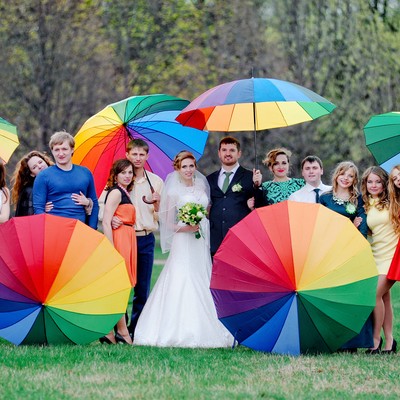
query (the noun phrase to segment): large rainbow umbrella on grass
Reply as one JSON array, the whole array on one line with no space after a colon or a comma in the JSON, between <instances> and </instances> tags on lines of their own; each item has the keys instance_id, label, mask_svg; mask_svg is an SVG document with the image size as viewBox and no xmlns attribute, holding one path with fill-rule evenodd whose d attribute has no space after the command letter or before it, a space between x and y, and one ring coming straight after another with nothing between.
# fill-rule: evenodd
<instances>
[{"instance_id":1,"label":"large rainbow umbrella on grass","mask_svg":"<svg viewBox=\"0 0 400 400\"><path fill-rule=\"evenodd\" d=\"M354 226L349 219L321 205L286 201L270 206L256 209L235 226L230 229L214 257L211 287L219 319L241 344L254 349L267 352L296 355L306 353L333 352L359 333L374 307L378 274L369 243Z\"/></svg>"},{"instance_id":2,"label":"large rainbow umbrella on grass","mask_svg":"<svg viewBox=\"0 0 400 400\"><path fill-rule=\"evenodd\" d=\"M84 344L94 341L109 332L125 312L131 289L125 261L105 236L77 220L43 214L34 216L13 218L0 226L0 337L16 344Z\"/></svg>"}]
</instances>

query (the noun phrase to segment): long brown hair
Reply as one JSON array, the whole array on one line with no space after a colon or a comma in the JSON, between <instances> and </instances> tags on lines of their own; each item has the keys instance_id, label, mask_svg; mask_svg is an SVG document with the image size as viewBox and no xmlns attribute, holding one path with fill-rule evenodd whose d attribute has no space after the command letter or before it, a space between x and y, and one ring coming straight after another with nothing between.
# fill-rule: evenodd
<instances>
[{"instance_id":1,"label":"long brown hair","mask_svg":"<svg viewBox=\"0 0 400 400\"><path fill-rule=\"evenodd\" d=\"M134 167L132 163L127 159L119 159L114 162L110 170L110 171L105 190L110 190L112 187L116 185L116 178L118 174L122 172L130 166L131 166L133 171L134 171ZM127 187L128 192L132 190L134 183L133 178L132 181ZM134 178L135 174L133 174Z\"/></svg>"},{"instance_id":2,"label":"long brown hair","mask_svg":"<svg viewBox=\"0 0 400 400\"><path fill-rule=\"evenodd\" d=\"M0 190L5 194L6 198L7 201L8 199L8 191L6 185L6 170L4 165L0 160Z\"/></svg>"},{"instance_id":3,"label":"long brown hair","mask_svg":"<svg viewBox=\"0 0 400 400\"><path fill-rule=\"evenodd\" d=\"M338 185L337 182L337 178L351 168L354 172L354 178L352 186L349 189L350 196L348 201L356 206L358 205L358 194L359 196L358 184L359 174L358 169L355 164L351 161L343 161L338 164L333 172L332 177L332 189L334 194L337 190Z\"/></svg>"},{"instance_id":4,"label":"long brown hair","mask_svg":"<svg viewBox=\"0 0 400 400\"><path fill-rule=\"evenodd\" d=\"M388 184L389 176L385 170L378 166L369 167L363 174L361 181L361 191L364 204L365 211L368 212L371 207L370 202L370 196L367 189L367 183L369 175L373 174L379 177L383 187L383 191L378 195L378 202L374 204L376 208L381 211L389 208L389 203Z\"/></svg>"},{"instance_id":5,"label":"long brown hair","mask_svg":"<svg viewBox=\"0 0 400 400\"><path fill-rule=\"evenodd\" d=\"M400 165L395 165L392 169L389 175L389 186L388 184L389 192L389 210L390 218L396 234L400 235L400 189L394 184L393 173L395 169L400 171Z\"/></svg>"},{"instance_id":6,"label":"long brown hair","mask_svg":"<svg viewBox=\"0 0 400 400\"><path fill-rule=\"evenodd\" d=\"M17 164L11 179L12 188L11 195L12 203L17 204L20 195L24 187L28 186L33 184L35 177L31 175L30 169L28 165L28 161L35 156L40 158L49 166L54 164L51 160L49 156L39 151L34 150L30 152L23 156Z\"/></svg>"}]
</instances>

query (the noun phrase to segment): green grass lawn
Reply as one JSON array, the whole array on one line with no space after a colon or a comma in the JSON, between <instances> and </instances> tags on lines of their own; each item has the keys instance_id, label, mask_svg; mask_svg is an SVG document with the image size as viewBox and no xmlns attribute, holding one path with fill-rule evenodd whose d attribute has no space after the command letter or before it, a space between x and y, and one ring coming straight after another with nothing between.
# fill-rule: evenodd
<instances>
[{"instance_id":1,"label":"green grass lawn","mask_svg":"<svg viewBox=\"0 0 400 400\"><path fill-rule=\"evenodd\" d=\"M400 356L367 356L361 350L356 354L340 354L292 357L267 354L253 351L242 346L232 349L167 349L159 348L101 345L97 342L84 346L16 346L0 341L0 399L250 399L398 399L400 395L399 374ZM396 283L392 291L395 316L395 335L400 341L400 284ZM154 267L153 284L162 269L161 264ZM157 252L156 259L166 258Z\"/></svg>"}]
</instances>

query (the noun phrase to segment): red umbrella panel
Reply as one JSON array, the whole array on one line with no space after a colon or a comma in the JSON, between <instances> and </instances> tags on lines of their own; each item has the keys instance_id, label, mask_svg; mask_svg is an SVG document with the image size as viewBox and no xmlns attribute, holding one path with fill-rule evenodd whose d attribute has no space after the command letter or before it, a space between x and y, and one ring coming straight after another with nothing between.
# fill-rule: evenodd
<instances>
[{"instance_id":1,"label":"red umbrella panel","mask_svg":"<svg viewBox=\"0 0 400 400\"><path fill-rule=\"evenodd\" d=\"M219 318L241 344L262 351L296 355L303 353L332 352L359 333L374 307L377 279L377 270L368 241L359 233L350 220L320 205L286 201L270 206L256 209L229 231L214 257L211 287Z\"/></svg>"},{"instance_id":2,"label":"red umbrella panel","mask_svg":"<svg viewBox=\"0 0 400 400\"><path fill-rule=\"evenodd\" d=\"M105 236L77 220L43 214L34 216L13 218L0 226L0 240L2 244L0 251L0 337L16 344L49 344L68 343L85 344L97 339L110 331L125 312L131 289L130 281L124 260Z\"/></svg>"}]
</instances>

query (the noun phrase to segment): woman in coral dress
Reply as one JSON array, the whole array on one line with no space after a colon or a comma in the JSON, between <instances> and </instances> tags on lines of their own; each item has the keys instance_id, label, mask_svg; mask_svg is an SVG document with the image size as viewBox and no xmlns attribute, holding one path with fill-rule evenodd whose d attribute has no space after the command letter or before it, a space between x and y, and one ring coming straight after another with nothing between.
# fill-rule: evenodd
<instances>
[{"instance_id":1,"label":"woman in coral dress","mask_svg":"<svg viewBox=\"0 0 400 400\"><path fill-rule=\"evenodd\" d=\"M134 178L133 166L129 160L125 159L114 161L106 187L108 192L105 199L105 203L103 221L103 229L105 235L124 258L132 287L134 287L136 280L136 239L134 227L136 216L135 208L131 201L129 193L133 186L133 176ZM125 314L117 324L117 330L115 334L111 332L99 340L103 343L116 343L133 344L127 328ZM122 221L122 225L116 229L112 229L111 222L113 216L117 216Z\"/></svg>"}]
</instances>

